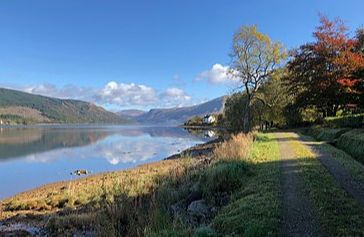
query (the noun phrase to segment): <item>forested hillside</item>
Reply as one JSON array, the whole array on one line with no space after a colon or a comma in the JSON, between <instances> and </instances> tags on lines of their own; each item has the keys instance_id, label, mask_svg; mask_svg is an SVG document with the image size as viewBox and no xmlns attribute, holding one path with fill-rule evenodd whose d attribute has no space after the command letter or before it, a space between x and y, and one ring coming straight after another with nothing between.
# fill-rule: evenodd
<instances>
[{"instance_id":1,"label":"forested hillside","mask_svg":"<svg viewBox=\"0 0 364 237\"><path fill-rule=\"evenodd\" d=\"M23 123L27 124L30 123L48 123L52 122L57 123L124 123L128 121L119 116L100 107L90 103L82 101L52 98L8 89L0 88L0 119L2 119L4 123L16 124Z\"/></svg>"}]
</instances>

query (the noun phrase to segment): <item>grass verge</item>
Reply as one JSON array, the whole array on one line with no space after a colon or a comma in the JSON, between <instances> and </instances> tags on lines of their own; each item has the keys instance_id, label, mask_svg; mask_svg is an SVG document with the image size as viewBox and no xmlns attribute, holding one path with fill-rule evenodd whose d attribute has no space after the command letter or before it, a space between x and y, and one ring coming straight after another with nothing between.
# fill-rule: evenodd
<instances>
[{"instance_id":1,"label":"grass verge","mask_svg":"<svg viewBox=\"0 0 364 237\"><path fill-rule=\"evenodd\" d=\"M222 236L279 236L280 232L279 226L281 204L280 201L280 173L279 160L280 158L278 144L272 134L259 134L246 160L251 164L253 175L247 184L236 191L229 205L223 208L213 220L213 226L216 230Z\"/></svg>"}]
</instances>

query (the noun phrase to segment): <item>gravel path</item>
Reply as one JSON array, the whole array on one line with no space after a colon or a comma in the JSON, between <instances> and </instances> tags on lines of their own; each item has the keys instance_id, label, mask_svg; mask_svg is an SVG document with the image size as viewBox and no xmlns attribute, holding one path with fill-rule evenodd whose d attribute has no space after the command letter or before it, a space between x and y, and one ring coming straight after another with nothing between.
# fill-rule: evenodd
<instances>
[{"instance_id":1,"label":"gravel path","mask_svg":"<svg viewBox=\"0 0 364 237\"><path fill-rule=\"evenodd\" d=\"M279 144L281 156L281 176L283 211L283 232L284 236L322 236L319 223L318 218L313 210L309 199L303 191L304 189L304 181L299 172L299 164L295 156L294 151L290 144L290 139L294 139L295 137L293 133L275 133Z\"/></svg>"},{"instance_id":2,"label":"gravel path","mask_svg":"<svg viewBox=\"0 0 364 237\"><path fill-rule=\"evenodd\" d=\"M313 151L317 156L317 158L323 165L333 177L338 184L364 207L364 184L351 175L350 172L337 161L331 157L331 155L324 152L320 150L315 142L311 141L307 138L300 137L301 142L307 147Z\"/></svg>"}]
</instances>

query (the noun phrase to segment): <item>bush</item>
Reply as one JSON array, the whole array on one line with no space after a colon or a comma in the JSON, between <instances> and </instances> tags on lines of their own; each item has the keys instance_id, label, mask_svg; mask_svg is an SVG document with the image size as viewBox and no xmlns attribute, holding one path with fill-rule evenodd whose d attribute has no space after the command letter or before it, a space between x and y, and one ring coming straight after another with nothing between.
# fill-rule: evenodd
<instances>
[{"instance_id":1,"label":"bush","mask_svg":"<svg viewBox=\"0 0 364 237\"><path fill-rule=\"evenodd\" d=\"M336 128L348 127L353 128L358 128L363 127L364 123L364 114L358 114L356 115L351 115L336 117L326 117L324 120L324 126Z\"/></svg>"},{"instance_id":2,"label":"bush","mask_svg":"<svg viewBox=\"0 0 364 237\"><path fill-rule=\"evenodd\" d=\"M341 149L345 151L358 160L363 163L364 163L364 130L362 129L355 129L344 134L338 139L337 146Z\"/></svg>"},{"instance_id":3,"label":"bush","mask_svg":"<svg viewBox=\"0 0 364 237\"><path fill-rule=\"evenodd\" d=\"M202 192L203 196L211 200L217 195L222 193L226 193L230 194L234 191L242 186L246 181L246 177L251 173L247 164L241 161L224 161L215 164L201 175L199 183L199 188Z\"/></svg>"}]
</instances>

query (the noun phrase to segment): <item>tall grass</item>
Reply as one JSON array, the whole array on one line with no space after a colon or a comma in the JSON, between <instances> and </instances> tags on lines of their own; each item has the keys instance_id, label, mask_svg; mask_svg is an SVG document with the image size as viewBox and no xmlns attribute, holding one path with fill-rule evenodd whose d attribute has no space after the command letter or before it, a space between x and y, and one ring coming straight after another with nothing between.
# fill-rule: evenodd
<instances>
[{"instance_id":1,"label":"tall grass","mask_svg":"<svg viewBox=\"0 0 364 237\"><path fill-rule=\"evenodd\" d=\"M253 134L248 134L240 133L236 135L232 135L230 139L218 145L214 151L214 154L217 159L240 159L245 158L248 153L250 148L253 141Z\"/></svg>"}]
</instances>

